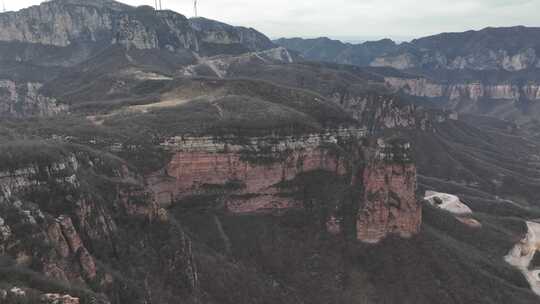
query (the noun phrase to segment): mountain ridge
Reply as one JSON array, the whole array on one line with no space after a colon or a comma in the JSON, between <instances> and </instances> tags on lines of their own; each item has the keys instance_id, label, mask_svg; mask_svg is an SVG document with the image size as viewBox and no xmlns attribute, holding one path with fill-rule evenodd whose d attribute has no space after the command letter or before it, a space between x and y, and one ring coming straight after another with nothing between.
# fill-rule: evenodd
<instances>
[{"instance_id":1,"label":"mountain ridge","mask_svg":"<svg viewBox=\"0 0 540 304\"><path fill-rule=\"evenodd\" d=\"M540 43L537 43L538 39L531 39L531 37L540 37L540 28L536 27L515 26L511 27L487 27L483 29L463 32L449 32L418 38L408 42L397 43L386 39L358 44L352 44L326 38L308 39L295 38L274 40L276 43L302 53L307 60L322 60L345 64L351 64L363 66L380 66L393 67L399 69L420 68L457 69L461 70L468 69L478 70L487 69L502 69L512 71L535 68L538 63L538 59L536 53L540 53ZM339 53L327 57L327 49L338 49ZM364 55L365 50L372 46L372 52L369 57ZM492 59L486 58L484 52L488 52ZM318 47L318 52L311 47ZM359 56L360 60L353 56ZM532 55L530 50L535 51ZM310 52L305 50L314 50Z\"/></svg>"},{"instance_id":2,"label":"mountain ridge","mask_svg":"<svg viewBox=\"0 0 540 304\"><path fill-rule=\"evenodd\" d=\"M149 6L142 6L134 7L110 0L94 0L90 1L68 0L54 0L14 12L0 13L0 41L31 43L61 47L84 43L97 43L105 45L116 44L143 49L150 49L157 48L169 50L173 52L179 48L191 49L196 52L210 52L212 47L216 45L235 45L236 49L229 50L237 54L247 51L256 51L275 47L267 37L253 29L242 27L225 26L221 23L207 19L189 19L179 13L168 10L155 10ZM201 45L208 42L215 45ZM219 50L223 52L228 50Z\"/></svg>"}]
</instances>

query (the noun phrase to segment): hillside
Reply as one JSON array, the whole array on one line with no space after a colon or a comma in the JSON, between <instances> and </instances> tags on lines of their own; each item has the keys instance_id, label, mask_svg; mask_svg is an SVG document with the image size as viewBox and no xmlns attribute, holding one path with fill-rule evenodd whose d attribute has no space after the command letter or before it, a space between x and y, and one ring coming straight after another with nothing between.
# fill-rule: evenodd
<instances>
[{"instance_id":1,"label":"hillside","mask_svg":"<svg viewBox=\"0 0 540 304\"><path fill-rule=\"evenodd\" d=\"M230 25L203 18L189 19L173 11L157 11L148 6L134 7L110 0L54 0L16 12L0 13L0 303L89 304L230 304L327 304L538 303L537 289L523 275L523 270L506 262L504 258L530 234L528 222L540 217L536 195L540 186L540 158L534 124L522 129L514 123L479 115L480 110L499 115L498 106L488 107L476 89L443 82L484 80L496 89L484 91L498 97L513 91L496 86L502 81L520 81L520 92L534 97L534 69L487 71L416 67L404 70L366 66L404 50L444 47L450 57L491 48L520 49L520 35L497 41L500 31L482 33L485 43L473 34L478 43L452 49L437 39L457 43L469 34L432 37L400 45L388 40L352 45L326 39L272 41L255 29ZM438 204L443 199L424 200L425 191L445 192L459 198L470 212L455 215ZM455 92L476 98L473 105ZM534 49L533 41L522 45ZM446 103L446 96L459 96Z\"/></svg>"}]
</instances>

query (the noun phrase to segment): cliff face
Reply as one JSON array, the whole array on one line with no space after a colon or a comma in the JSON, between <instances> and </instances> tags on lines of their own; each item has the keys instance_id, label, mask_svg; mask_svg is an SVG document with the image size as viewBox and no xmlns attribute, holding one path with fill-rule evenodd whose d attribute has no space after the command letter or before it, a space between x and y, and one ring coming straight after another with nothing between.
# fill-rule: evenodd
<instances>
[{"instance_id":1,"label":"cliff face","mask_svg":"<svg viewBox=\"0 0 540 304\"><path fill-rule=\"evenodd\" d=\"M214 139L210 137L174 138L166 144L175 153L171 161L163 172L158 172L151 177L153 188L161 204L170 205L187 197L203 194L216 194L223 195L226 210L236 213L242 213L296 207L302 205L292 199L283 196L279 184L293 179L302 173L317 170L323 170L341 174L345 171L343 164L335 154L323 146L337 143L339 138L346 137L362 138L366 135L365 130L342 130L329 133L295 137L267 137L243 139L237 138Z\"/></svg>"},{"instance_id":2,"label":"cliff face","mask_svg":"<svg viewBox=\"0 0 540 304\"><path fill-rule=\"evenodd\" d=\"M540 67L540 61L538 60L536 51L532 48L527 48L514 52L501 49L487 49L482 51L459 55L454 57L441 51L427 51L422 49L414 52L406 52L394 55L384 55L373 60L370 65L374 67L390 67L398 69L427 68L458 70L472 69L473 70L495 70L518 71Z\"/></svg>"},{"instance_id":3,"label":"cliff face","mask_svg":"<svg viewBox=\"0 0 540 304\"><path fill-rule=\"evenodd\" d=\"M409 104L401 102L399 97L391 94L378 94L374 93L352 94L346 92L344 93L336 93L330 98L336 103L341 105L347 109L353 116L357 120L371 132L376 132L388 129L413 129L426 131L432 129L434 123L439 123L451 119L455 119L455 115L447 111L423 111L413 104ZM386 84L391 87L390 80Z\"/></svg>"},{"instance_id":4,"label":"cliff face","mask_svg":"<svg viewBox=\"0 0 540 304\"><path fill-rule=\"evenodd\" d=\"M0 251L6 255L14 258L19 265L24 266L34 265L38 271L53 279L76 282L82 284L99 281L95 259L82 241L80 229L75 228L72 217L68 215L56 215L47 212L50 206L42 206L38 203L33 201L32 197L40 192L49 194L54 199L53 189L62 186L69 192L79 186L79 180L76 173L79 169L80 164L74 154L60 160L46 165L42 163L35 163L25 167L7 170L0 173L0 207L4 216L3 225L4 236L0 245ZM103 222L108 225L104 227L84 227L91 231L99 231L109 226L110 222ZM102 218L110 221L110 217L99 210L93 210ZM73 204L82 205L82 200Z\"/></svg>"},{"instance_id":5,"label":"cliff face","mask_svg":"<svg viewBox=\"0 0 540 304\"><path fill-rule=\"evenodd\" d=\"M96 0L88 1L64 0L54 0L16 12L0 14L0 41L33 43L61 47L84 43L98 43L106 46L112 44L120 44L138 49L165 49L173 52L178 49L189 49L197 52L201 51L200 45L205 42L229 45L233 44L241 46L248 50L258 50L273 47L272 43L263 35L253 30L228 26L201 26L199 22L191 22L183 16L171 11L156 11L147 6L135 8L112 1L104 1Z\"/></svg>"},{"instance_id":6,"label":"cliff face","mask_svg":"<svg viewBox=\"0 0 540 304\"><path fill-rule=\"evenodd\" d=\"M64 112L67 110L67 106L59 104L55 99L45 96L40 93L41 83L31 82L22 82L10 80L0 80L0 117L7 117L34 116L49 116Z\"/></svg>"},{"instance_id":7,"label":"cliff face","mask_svg":"<svg viewBox=\"0 0 540 304\"><path fill-rule=\"evenodd\" d=\"M110 162L85 152L77 152L50 163L43 158L22 167L16 167L0 172L0 253L12 258L19 267L27 267L52 280L75 283L92 290L97 294L87 295L105 303L112 300L141 302L154 292L160 293L163 287L177 294L195 291L198 285L197 271L194 263L190 240L177 225L168 221L167 212L157 206L149 192L145 191L142 182L126 168L119 163ZM139 290L114 272L122 273L126 278L132 276L132 270L145 266L147 274L155 283ZM151 223L150 227L162 229L160 238L145 231L136 232L133 227L126 229L126 221L131 221L132 225L140 221ZM160 253L160 260L141 259L130 250L130 246L136 246L142 252L152 248ZM93 195L90 189L100 184L107 190L100 195ZM158 243L169 234L175 238L163 244ZM138 243L127 246L133 238L137 233ZM122 265L128 261L132 268L126 268Z\"/></svg>"},{"instance_id":8,"label":"cliff face","mask_svg":"<svg viewBox=\"0 0 540 304\"><path fill-rule=\"evenodd\" d=\"M395 90L401 90L405 93L413 96L433 98L444 98L452 102L467 100L477 101L484 98L488 99L499 100L517 101L521 100L536 101L540 99L540 85L535 83L529 83L520 85L511 83L491 84L484 84L480 82L444 84L438 83L422 77L412 78L386 77L385 81L388 86Z\"/></svg>"},{"instance_id":9,"label":"cliff face","mask_svg":"<svg viewBox=\"0 0 540 304\"><path fill-rule=\"evenodd\" d=\"M193 18L189 20L191 25L199 35L201 44L216 45L222 45L235 46L240 47L235 51L238 53L242 53L248 51L256 51L274 48L275 46L269 38L252 28L239 27L235 27L216 21L204 18Z\"/></svg>"},{"instance_id":10,"label":"cliff face","mask_svg":"<svg viewBox=\"0 0 540 304\"><path fill-rule=\"evenodd\" d=\"M357 238L366 242L376 243L390 234L396 234L406 238L418 233L422 222L422 209L419 201L416 197L416 166L409 160L410 146L406 143L389 143L379 142L379 150L375 161L367 165L363 172L364 190L364 195L359 204L359 212L357 218Z\"/></svg>"},{"instance_id":11,"label":"cliff face","mask_svg":"<svg viewBox=\"0 0 540 304\"><path fill-rule=\"evenodd\" d=\"M233 139L191 138L175 138L166 143L175 154L165 170L152 175L150 179L152 188L162 206L192 204L198 196L209 197L217 195L222 206L231 213L271 212L285 209L306 207L305 202L291 194L290 189L279 186L307 173L321 171L330 172L336 176L343 176L351 173L350 163L332 147L347 139L359 140L367 134L364 130L331 131L326 134L284 138L252 138L241 143L230 141ZM354 186L365 190L365 197L358 198L358 203L361 207L357 219L357 240L369 242L376 242L391 234L409 237L417 233L421 223L421 208L415 197L416 183L416 168L407 158L409 145L403 145L404 152L398 155L394 151L400 148L380 141L379 152L359 174L363 176L361 183ZM340 234L343 230L341 226L344 222L342 216L333 213L326 222L327 230L332 234Z\"/></svg>"},{"instance_id":12,"label":"cliff face","mask_svg":"<svg viewBox=\"0 0 540 304\"><path fill-rule=\"evenodd\" d=\"M180 47L198 50L197 40L194 33L185 17L171 12L155 12L151 9L141 8L137 9L127 6L122 6L112 2L89 1L84 3L75 1L49 1L48 2L13 13L0 14L0 41L14 41L64 47L79 43L100 43L106 45L116 43L139 49L166 48L174 49Z\"/></svg>"}]
</instances>

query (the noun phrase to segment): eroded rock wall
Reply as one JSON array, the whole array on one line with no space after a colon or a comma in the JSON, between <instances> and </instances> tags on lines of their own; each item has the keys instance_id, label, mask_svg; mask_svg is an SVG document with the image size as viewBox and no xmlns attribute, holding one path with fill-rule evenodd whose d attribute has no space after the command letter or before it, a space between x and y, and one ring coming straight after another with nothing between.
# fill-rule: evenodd
<instances>
[{"instance_id":1,"label":"eroded rock wall","mask_svg":"<svg viewBox=\"0 0 540 304\"><path fill-rule=\"evenodd\" d=\"M403 92L413 96L432 98L443 98L453 102L461 100L468 100L477 101L483 98L497 100L517 101L523 98L530 101L536 101L540 100L540 85L535 83L528 83L520 85L511 83L491 84L484 84L480 82L445 84L438 83L425 78L408 78L386 77L385 81L388 86L395 90L402 90Z\"/></svg>"},{"instance_id":2,"label":"eroded rock wall","mask_svg":"<svg viewBox=\"0 0 540 304\"><path fill-rule=\"evenodd\" d=\"M297 200L278 185L292 180L304 173L320 170L331 172L340 177L350 172L349 162L329 147L333 144L338 144L338 137L330 132L324 135L313 135L296 138L251 138L242 145L228 144L220 140L193 137L168 141L166 145L175 150L175 154L165 170L154 174L149 179L160 204L167 206L174 204L192 204L197 201L194 197L201 195L218 195L226 210L233 213L243 213L262 212L304 207L302 202ZM358 198L359 212L357 219L357 239L366 242L376 242L391 234L396 234L403 237L409 237L419 232L421 221L421 207L416 197L416 168L409 155L410 145L406 143L389 143L379 140L376 155L371 158L359 174L362 178L352 182L353 186L363 190L364 195ZM342 232L343 215L332 214L327 223L327 230L332 234L338 234ZM366 135L362 129L354 132L358 139Z\"/></svg>"},{"instance_id":3,"label":"eroded rock wall","mask_svg":"<svg viewBox=\"0 0 540 304\"><path fill-rule=\"evenodd\" d=\"M365 130L342 130L319 135L280 137L250 138L242 142L237 138L235 143L228 139L214 139L210 137L176 138L165 144L176 153L165 169L152 175L149 180L159 202L163 205L169 205L190 196L202 194L229 194L223 196L225 205L228 210L236 213L253 212L269 209L277 209L297 207L300 203L280 195L279 184L293 179L301 173L317 170L323 170L341 174L345 172L344 164L326 145L336 144L341 136L349 136L360 137L365 136Z\"/></svg>"},{"instance_id":4,"label":"eroded rock wall","mask_svg":"<svg viewBox=\"0 0 540 304\"><path fill-rule=\"evenodd\" d=\"M518 71L540 67L540 62L538 59L537 51L533 48L524 48L517 51L510 51L502 49L487 49L462 55L450 56L440 51L424 49L417 49L413 52L402 52L397 54L385 55L375 58L369 65L376 67L390 67L398 69L425 68L431 68L457 70L463 70L467 69L476 70L497 70Z\"/></svg>"},{"instance_id":5,"label":"eroded rock wall","mask_svg":"<svg viewBox=\"0 0 540 304\"><path fill-rule=\"evenodd\" d=\"M170 221L166 210L159 208L151 193L146 190L142 181L122 164L104 160L85 152L77 152L52 162L38 161L19 168L15 167L0 173L0 253L12 258L19 267L27 267L51 279L74 283L93 290L116 303L127 298L143 303L151 294L161 292L163 287L178 295L197 291L198 286L198 276L191 247L191 240L178 224ZM123 279L130 277L132 269L144 267L148 279L155 283L137 291ZM132 231L138 224L160 233L158 237L150 231ZM159 259L140 259L139 252L146 252L151 256L161 254ZM102 187L100 193L91 194L98 184ZM131 224L130 229L126 230L126 222ZM125 263L130 265L128 269L122 267Z\"/></svg>"},{"instance_id":6,"label":"eroded rock wall","mask_svg":"<svg viewBox=\"0 0 540 304\"><path fill-rule=\"evenodd\" d=\"M212 49L217 45L228 45L234 48L230 50L224 50L233 53L262 50L274 47L273 43L267 37L253 29L232 26L201 18L190 21L184 16L169 10L155 10L150 6L133 7L112 1L97 1L53 0L15 12L11 12L0 14L0 41L11 42L19 42L62 47L85 43L97 43L106 47L111 44L120 44L130 48L143 49L165 49L173 52L179 49L188 49L197 52L206 50L210 54L215 53Z\"/></svg>"},{"instance_id":7,"label":"eroded rock wall","mask_svg":"<svg viewBox=\"0 0 540 304\"><path fill-rule=\"evenodd\" d=\"M421 203L416 199L417 177L416 167L409 158L409 145L405 143L397 143L387 144L380 141L376 160L367 165L363 171L363 189L364 195L359 202L359 211L357 217L357 239L366 242L375 243L392 234L398 235L405 238L410 237L419 232L421 224Z\"/></svg>"},{"instance_id":8,"label":"eroded rock wall","mask_svg":"<svg viewBox=\"0 0 540 304\"><path fill-rule=\"evenodd\" d=\"M50 116L67 111L67 106L59 103L55 99L43 95L40 91L42 84L40 83L28 82L22 82L4 79L5 80L0 80L0 117L16 117L39 116Z\"/></svg>"}]
</instances>

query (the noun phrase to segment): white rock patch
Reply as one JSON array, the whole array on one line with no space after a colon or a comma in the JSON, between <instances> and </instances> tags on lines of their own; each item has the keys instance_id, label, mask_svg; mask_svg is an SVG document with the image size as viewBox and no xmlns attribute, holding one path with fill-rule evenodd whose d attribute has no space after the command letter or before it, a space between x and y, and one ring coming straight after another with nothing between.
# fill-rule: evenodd
<instances>
[{"instance_id":1,"label":"white rock patch","mask_svg":"<svg viewBox=\"0 0 540 304\"><path fill-rule=\"evenodd\" d=\"M533 259L535 254L540 248L540 223L532 222L527 222L528 232L525 238L515 245L515 246L505 258L506 262L520 270L524 275L531 286L532 291L538 295L540 295L540 269L528 269Z\"/></svg>"},{"instance_id":2,"label":"white rock patch","mask_svg":"<svg viewBox=\"0 0 540 304\"><path fill-rule=\"evenodd\" d=\"M450 194L431 191L426 191L425 200L434 206L450 212L457 215L469 215L473 213L473 212L466 204L462 203L458 197Z\"/></svg>"}]
</instances>

